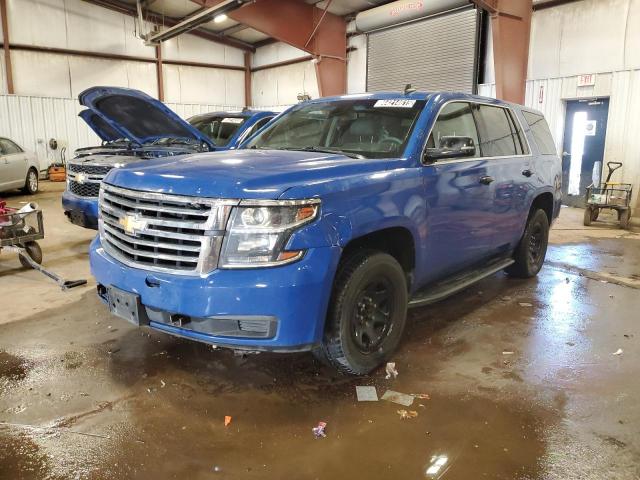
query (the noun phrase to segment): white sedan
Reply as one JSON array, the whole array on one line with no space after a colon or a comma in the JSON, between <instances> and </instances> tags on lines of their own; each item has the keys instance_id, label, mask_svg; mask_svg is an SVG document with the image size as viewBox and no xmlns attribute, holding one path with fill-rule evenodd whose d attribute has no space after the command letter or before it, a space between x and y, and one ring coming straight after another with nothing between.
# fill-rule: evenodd
<instances>
[{"instance_id":1,"label":"white sedan","mask_svg":"<svg viewBox=\"0 0 640 480\"><path fill-rule=\"evenodd\" d=\"M33 194L38 191L39 165L36 155L26 151L13 141L7 138L0 137L0 192L15 189L23 189L24 193Z\"/></svg>"}]
</instances>

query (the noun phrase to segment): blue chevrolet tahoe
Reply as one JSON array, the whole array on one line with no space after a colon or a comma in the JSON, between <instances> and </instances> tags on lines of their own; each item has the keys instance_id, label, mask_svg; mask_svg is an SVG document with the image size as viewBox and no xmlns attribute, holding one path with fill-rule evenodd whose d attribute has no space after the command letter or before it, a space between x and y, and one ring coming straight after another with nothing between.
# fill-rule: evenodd
<instances>
[{"instance_id":1,"label":"blue chevrolet tahoe","mask_svg":"<svg viewBox=\"0 0 640 480\"><path fill-rule=\"evenodd\" d=\"M352 95L311 101L290 108L237 150L193 155L177 159L160 159L112 170L105 178L100 190L100 229L90 248L91 270L98 282L98 293L115 315L169 334L238 350L287 352L311 351L345 373L366 374L387 360L399 343L406 323L407 308L432 303L500 270L521 278L536 276L544 261L550 225L559 213L561 197L561 166L547 123L540 112L496 100L463 94L413 92Z\"/></svg>"},{"instance_id":2,"label":"blue chevrolet tahoe","mask_svg":"<svg viewBox=\"0 0 640 480\"><path fill-rule=\"evenodd\" d=\"M87 228L97 229L98 209L98 194L100 183L109 170L153 158L178 156L201 152L233 149L272 119L277 114L267 111L245 110L241 112L213 112L192 117L185 121L161 102L138 90L113 87L93 87L79 94L79 103L86 107L79 115L102 140L101 146L77 149L74 158L68 162L67 187L62 197L62 203L65 214L72 223Z\"/></svg>"}]
</instances>

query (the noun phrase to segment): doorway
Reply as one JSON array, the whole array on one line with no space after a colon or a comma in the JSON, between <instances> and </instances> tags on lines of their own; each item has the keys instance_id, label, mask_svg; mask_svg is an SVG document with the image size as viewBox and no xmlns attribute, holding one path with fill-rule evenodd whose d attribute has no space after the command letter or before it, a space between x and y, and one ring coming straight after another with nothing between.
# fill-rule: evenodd
<instances>
[{"instance_id":1,"label":"doorway","mask_svg":"<svg viewBox=\"0 0 640 480\"><path fill-rule=\"evenodd\" d=\"M585 191L589 184L602 182L602 172L609 103L609 98L589 99L567 101L562 159L563 183L563 204L578 207L585 207Z\"/></svg>"}]
</instances>

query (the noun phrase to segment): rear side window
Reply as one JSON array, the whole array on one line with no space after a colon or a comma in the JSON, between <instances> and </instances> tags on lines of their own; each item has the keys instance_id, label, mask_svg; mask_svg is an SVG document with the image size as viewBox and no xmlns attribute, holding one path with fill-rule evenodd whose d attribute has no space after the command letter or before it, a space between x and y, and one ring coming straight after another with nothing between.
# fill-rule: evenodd
<instances>
[{"instance_id":1,"label":"rear side window","mask_svg":"<svg viewBox=\"0 0 640 480\"><path fill-rule=\"evenodd\" d=\"M548 125L544 117L541 115L526 111L522 111L523 116L530 127L535 141L542 155L554 155L557 153L555 144Z\"/></svg>"},{"instance_id":2,"label":"rear side window","mask_svg":"<svg viewBox=\"0 0 640 480\"><path fill-rule=\"evenodd\" d=\"M478 145L478 135L470 104L462 102L453 102L444 106L438 116L427 143L427 148L440 148L450 137L468 137L472 139L475 145ZM480 151L476 148L475 157L480 157Z\"/></svg>"},{"instance_id":3,"label":"rear side window","mask_svg":"<svg viewBox=\"0 0 640 480\"><path fill-rule=\"evenodd\" d=\"M514 121L510 113L506 108L487 105L475 105L474 109L480 140L480 149L483 157L495 157L521 155L528 152L522 133Z\"/></svg>"}]
</instances>

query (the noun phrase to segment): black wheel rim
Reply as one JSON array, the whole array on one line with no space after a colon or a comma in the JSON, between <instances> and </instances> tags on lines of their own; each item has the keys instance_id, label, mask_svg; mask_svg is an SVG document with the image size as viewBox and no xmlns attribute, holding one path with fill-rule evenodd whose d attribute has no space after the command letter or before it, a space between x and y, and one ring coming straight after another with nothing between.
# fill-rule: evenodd
<instances>
[{"instance_id":1,"label":"black wheel rim","mask_svg":"<svg viewBox=\"0 0 640 480\"><path fill-rule=\"evenodd\" d=\"M393 285L385 278L377 278L369 281L359 293L356 299L351 317L351 329L353 341L361 353L369 354L378 350L391 331L394 307L393 296Z\"/></svg>"},{"instance_id":2,"label":"black wheel rim","mask_svg":"<svg viewBox=\"0 0 640 480\"><path fill-rule=\"evenodd\" d=\"M538 265L540 262L543 255L544 245L544 239L543 230L541 225L536 223L533 227L531 231L529 236L528 251L530 263L533 265Z\"/></svg>"}]
</instances>

